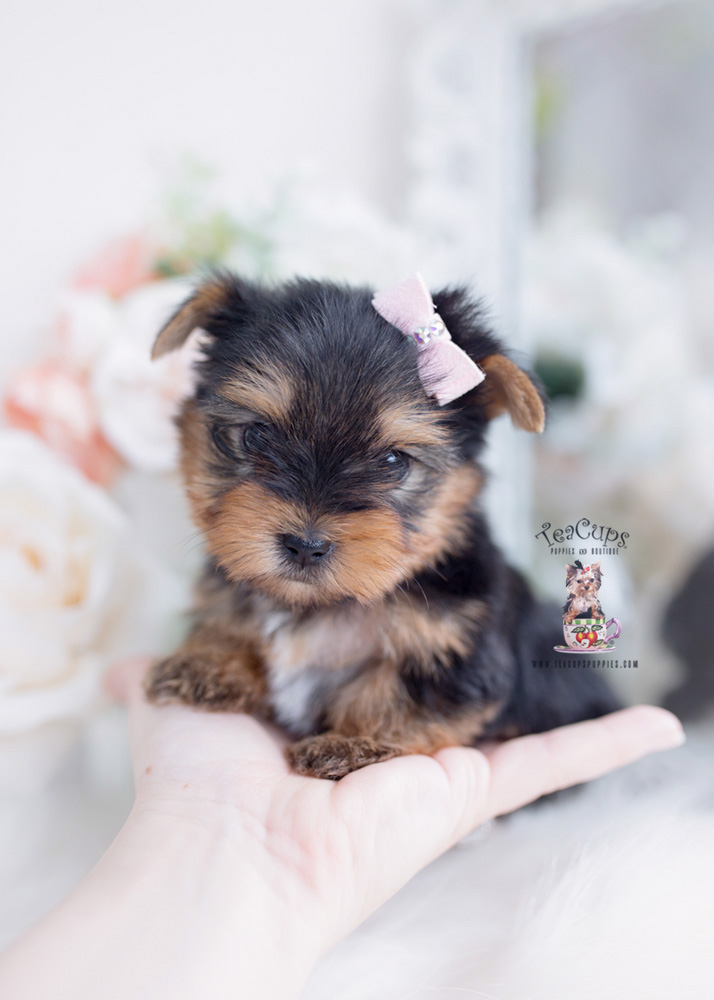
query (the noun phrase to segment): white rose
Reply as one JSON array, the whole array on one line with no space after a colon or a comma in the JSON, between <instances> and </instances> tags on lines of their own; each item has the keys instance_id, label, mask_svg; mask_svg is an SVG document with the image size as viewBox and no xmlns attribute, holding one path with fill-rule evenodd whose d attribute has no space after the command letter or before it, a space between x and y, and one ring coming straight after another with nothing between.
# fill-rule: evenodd
<instances>
[{"instance_id":1,"label":"white rose","mask_svg":"<svg viewBox=\"0 0 714 1000\"><path fill-rule=\"evenodd\" d=\"M58 331L61 343L63 356L71 363L83 369L90 369L108 348L119 336L119 313L116 301L104 291L96 289L87 290L73 288L64 290L58 304Z\"/></svg>"},{"instance_id":2,"label":"white rose","mask_svg":"<svg viewBox=\"0 0 714 1000\"><path fill-rule=\"evenodd\" d=\"M346 197L327 197L313 190L299 204L294 212L283 219L276 237L275 266L277 273L288 279L296 274L356 283L388 283L413 269L412 262L421 249L410 232L383 218L377 211L357 199Z\"/></svg>"},{"instance_id":3,"label":"white rose","mask_svg":"<svg viewBox=\"0 0 714 1000\"><path fill-rule=\"evenodd\" d=\"M134 554L128 522L111 500L97 487L59 459L42 441L22 431L1 431L0 436L0 733L21 732L52 720L81 715L96 701L103 669L138 643L149 653L157 638L137 624L147 612L148 596L158 591L163 601L167 591L152 580L146 557Z\"/></svg>"},{"instance_id":4,"label":"white rose","mask_svg":"<svg viewBox=\"0 0 714 1000\"><path fill-rule=\"evenodd\" d=\"M95 366L92 378L92 391L96 401L101 429L108 440L131 466L148 472L166 472L176 467L178 455L178 440L174 420L182 400L191 393L193 385L192 365L199 352L193 340L183 348L153 362L150 356L152 344L159 330L183 300L190 294L192 286L183 280L149 283L124 297L116 307L119 319L116 335Z\"/></svg>"}]
</instances>

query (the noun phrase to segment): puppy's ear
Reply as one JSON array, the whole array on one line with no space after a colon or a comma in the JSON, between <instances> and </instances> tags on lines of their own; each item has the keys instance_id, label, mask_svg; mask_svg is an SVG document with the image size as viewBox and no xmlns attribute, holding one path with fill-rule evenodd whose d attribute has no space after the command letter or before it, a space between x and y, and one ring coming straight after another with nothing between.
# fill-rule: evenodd
<instances>
[{"instance_id":1,"label":"puppy's ear","mask_svg":"<svg viewBox=\"0 0 714 1000\"><path fill-rule=\"evenodd\" d=\"M602 577L601 561L596 563L592 564L592 568L593 572L597 575L599 581Z\"/></svg>"},{"instance_id":2,"label":"puppy's ear","mask_svg":"<svg viewBox=\"0 0 714 1000\"><path fill-rule=\"evenodd\" d=\"M486 378L480 385L479 400L488 419L492 419L507 411L514 425L530 432L543 432L545 424L545 407L539 391L531 377L503 354L497 353L478 360L478 364L486 374Z\"/></svg>"},{"instance_id":3,"label":"puppy's ear","mask_svg":"<svg viewBox=\"0 0 714 1000\"><path fill-rule=\"evenodd\" d=\"M566 564L566 585L570 583L575 576L577 575L578 571L578 567L571 564Z\"/></svg>"},{"instance_id":4,"label":"puppy's ear","mask_svg":"<svg viewBox=\"0 0 714 1000\"><path fill-rule=\"evenodd\" d=\"M161 329L154 343L151 354L152 361L182 346L195 328L202 328L215 334L222 321L228 319L245 305L245 287L241 279L228 273L217 272L197 288L193 295L183 303Z\"/></svg>"},{"instance_id":5,"label":"puppy's ear","mask_svg":"<svg viewBox=\"0 0 714 1000\"><path fill-rule=\"evenodd\" d=\"M489 330L485 312L480 304L472 299L464 288L444 290L434 294L434 302L453 339L485 372L487 378L463 398L462 403L478 407L488 421L507 411L516 426L531 432L542 432L545 424L545 409L543 397L536 380L506 357L498 340Z\"/></svg>"}]
</instances>

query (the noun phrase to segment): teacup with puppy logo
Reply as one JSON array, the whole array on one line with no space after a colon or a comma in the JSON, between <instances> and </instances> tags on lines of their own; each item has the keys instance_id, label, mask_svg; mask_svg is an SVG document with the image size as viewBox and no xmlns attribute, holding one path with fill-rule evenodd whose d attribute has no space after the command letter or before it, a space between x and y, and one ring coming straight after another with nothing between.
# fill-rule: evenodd
<instances>
[{"instance_id":1,"label":"teacup with puppy logo","mask_svg":"<svg viewBox=\"0 0 714 1000\"><path fill-rule=\"evenodd\" d=\"M602 617L578 618L569 623L564 620L563 627L565 643L569 650L581 652L591 652L609 650L614 649L614 640L621 635L621 624L618 619ZM613 625L613 631L608 631Z\"/></svg>"}]
</instances>

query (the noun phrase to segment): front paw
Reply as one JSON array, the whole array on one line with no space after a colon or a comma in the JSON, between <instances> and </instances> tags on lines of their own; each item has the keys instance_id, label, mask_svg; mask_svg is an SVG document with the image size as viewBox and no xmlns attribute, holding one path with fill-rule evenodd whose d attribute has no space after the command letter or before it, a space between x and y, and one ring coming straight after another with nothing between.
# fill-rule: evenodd
<instances>
[{"instance_id":1,"label":"front paw","mask_svg":"<svg viewBox=\"0 0 714 1000\"><path fill-rule=\"evenodd\" d=\"M179 702L187 705L200 706L212 711L249 711L255 702L254 691L238 669L231 670L231 664L222 665L197 654L177 653L153 664L146 675L144 687L148 700L155 703Z\"/></svg>"},{"instance_id":2,"label":"front paw","mask_svg":"<svg viewBox=\"0 0 714 1000\"><path fill-rule=\"evenodd\" d=\"M335 734L327 733L318 736L306 738L289 746L286 751L287 758L293 769L299 774L335 780L343 777L353 771L371 764L390 759L400 755L402 751L396 746L378 742L368 737L346 737Z\"/></svg>"}]
</instances>

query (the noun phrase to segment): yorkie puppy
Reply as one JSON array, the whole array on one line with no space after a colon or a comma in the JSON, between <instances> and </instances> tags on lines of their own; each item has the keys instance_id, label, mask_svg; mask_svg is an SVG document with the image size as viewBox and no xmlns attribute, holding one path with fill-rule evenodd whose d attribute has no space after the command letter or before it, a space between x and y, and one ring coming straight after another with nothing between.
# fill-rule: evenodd
<instances>
[{"instance_id":1,"label":"yorkie puppy","mask_svg":"<svg viewBox=\"0 0 714 1000\"><path fill-rule=\"evenodd\" d=\"M568 564L566 568L566 585L568 596L563 607L563 619L565 624L571 624L577 618L599 618L604 616L600 603L598 594L602 578L601 562L583 567L581 560L576 560L574 564Z\"/></svg>"},{"instance_id":2,"label":"yorkie puppy","mask_svg":"<svg viewBox=\"0 0 714 1000\"><path fill-rule=\"evenodd\" d=\"M533 379L508 358L463 290L436 293L437 323L408 337L376 310L369 290L301 279L271 290L219 272L198 289L157 335L154 357L179 347L197 326L207 334L195 393L179 416L183 472L193 516L205 539L209 558L198 587L192 630L179 650L151 667L144 686L152 702L177 701L215 711L249 712L282 724L293 740L286 753L295 771L335 780L356 769L403 754L539 731L604 714L618 705L596 672L535 669L534 660L546 660L561 631L559 615L537 604L522 576L507 565L491 537L479 503L485 477L478 460L490 420L507 411L517 426L536 433L544 428L544 405ZM419 347L429 340L429 329L462 358L467 384L444 393L430 385Z\"/></svg>"}]
</instances>

